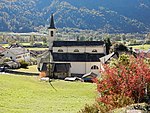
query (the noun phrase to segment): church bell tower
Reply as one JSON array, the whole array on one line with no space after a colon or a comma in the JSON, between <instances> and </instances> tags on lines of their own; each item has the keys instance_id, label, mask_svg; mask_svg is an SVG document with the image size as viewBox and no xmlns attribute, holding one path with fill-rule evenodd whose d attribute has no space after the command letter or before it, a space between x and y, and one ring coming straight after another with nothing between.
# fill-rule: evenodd
<instances>
[{"instance_id":1,"label":"church bell tower","mask_svg":"<svg viewBox=\"0 0 150 113\"><path fill-rule=\"evenodd\" d=\"M49 34L48 38L49 46L49 50L52 50L53 43L55 39L56 33L56 28L55 27L53 14L51 14L50 25L48 28Z\"/></svg>"}]
</instances>

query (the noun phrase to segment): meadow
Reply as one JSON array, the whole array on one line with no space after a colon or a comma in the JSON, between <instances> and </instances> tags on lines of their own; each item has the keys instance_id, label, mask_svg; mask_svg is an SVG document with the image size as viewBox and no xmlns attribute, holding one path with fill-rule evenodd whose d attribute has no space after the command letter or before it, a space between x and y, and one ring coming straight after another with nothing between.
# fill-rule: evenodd
<instances>
[{"instance_id":1,"label":"meadow","mask_svg":"<svg viewBox=\"0 0 150 113\"><path fill-rule=\"evenodd\" d=\"M75 82L68 82L60 80L56 80L52 81L52 85L53 85L55 89L51 86L49 82L41 81L39 81L39 78L34 76L22 76L18 75L0 74L0 113L77 113L80 109L84 107L86 103L90 104L94 103L96 95L96 85L91 83Z\"/></svg>"},{"instance_id":2,"label":"meadow","mask_svg":"<svg viewBox=\"0 0 150 113\"><path fill-rule=\"evenodd\" d=\"M150 49L150 44L144 44L146 45L142 45L130 46L131 47L135 49L142 49L146 50Z\"/></svg>"},{"instance_id":3,"label":"meadow","mask_svg":"<svg viewBox=\"0 0 150 113\"><path fill-rule=\"evenodd\" d=\"M30 66L26 67L28 68L23 68L15 69L14 71L24 72L35 73L40 73L37 68L37 65L32 65Z\"/></svg>"}]
</instances>

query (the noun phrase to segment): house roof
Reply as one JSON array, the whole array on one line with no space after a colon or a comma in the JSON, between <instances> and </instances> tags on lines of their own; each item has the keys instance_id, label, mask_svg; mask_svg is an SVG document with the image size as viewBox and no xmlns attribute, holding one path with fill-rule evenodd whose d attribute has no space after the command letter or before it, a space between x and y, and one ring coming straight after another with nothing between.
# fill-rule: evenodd
<instances>
[{"instance_id":1,"label":"house roof","mask_svg":"<svg viewBox=\"0 0 150 113\"><path fill-rule=\"evenodd\" d=\"M59 61L59 62L63 61L70 62L99 62L99 58L104 56L106 54L102 53L98 53L100 54L96 53L92 54L94 53L54 53L52 54L53 56L53 60L55 61Z\"/></svg>"},{"instance_id":2,"label":"house roof","mask_svg":"<svg viewBox=\"0 0 150 113\"><path fill-rule=\"evenodd\" d=\"M104 41L54 41L53 43L53 47L57 47L68 46L100 46L104 45Z\"/></svg>"},{"instance_id":3,"label":"house roof","mask_svg":"<svg viewBox=\"0 0 150 113\"><path fill-rule=\"evenodd\" d=\"M6 49L4 47L0 46L0 53L4 52Z\"/></svg>"},{"instance_id":4,"label":"house roof","mask_svg":"<svg viewBox=\"0 0 150 113\"><path fill-rule=\"evenodd\" d=\"M70 63L51 63L52 65L52 72L69 72L71 66ZM47 63L43 63L42 69L39 71L47 71L47 64L49 64L48 61Z\"/></svg>"},{"instance_id":5,"label":"house roof","mask_svg":"<svg viewBox=\"0 0 150 113\"><path fill-rule=\"evenodd\" d=\"M102 63L104 64L105 63L112 57L117 53L114 52L112 53L107 55L100 58L99 58Z\"/></svg>"},{"instance_id":6,"label":"house roof","mask_svg":"<svg viewBox=\"0 0 150 113\"><path fill-rule=\"evenodd\" d=\"M146 52L146 53L150 53L150 49L149 48Z\"/></svg>"},{"instance_id":7,"label":"house roof","mask_svg":"<svg viewBox=\"0 0 150 113\"><path fill-rule=\"evenodd\" d=\"M16 44L12 44L8 47L9 49L12 48L18 48L18 47L22 48L24 47L19 44L17 42Z\"/></svg>"},{"instance_id":8,"label":"house roof","mask_svg":"<svg viewBox=\"0 0 150 113\"><path fill-rule=\"evenodd\" d=\"M56 63L52 64L52 72L69 72L70 71L70 67L71 67L70 63Z\"/></svg>"},{"instance_id":9,"label":"house roof","mask_svg":"<svg viewBox=\"0 0 150 113\"><path fill-rule=\"evenodd\" d=\"M46 50L44 51L43 52L43 53L38 55L39 59L40 57L45 58L52 53L50 52L52 51Z\"/></svg>"},{"instance_id":10,"label":"house roof","mask_svg":"<svg viewBox=\"0 0 150 113\"><path fill-rule=\"evenodd\" d=\"M7 50L12 53L16 55L19 55L24 54L29 52L27 49L20 45L21 44L15 43L17 44L13 44L9 47L8 48Z\"/></svg>"},{"instance_id":11,"label":"house roof","mask_svg":"<svg viewBox=\"0 0 150 113\"><path fill-rule=\"evenodd\" d=\"M28 53L28 50L24 48L19 47L16 47L8 49L10 52L16 55L20 55L23 54Z\"/></svg>"},{"instance_id":12,"label":"house roof","mask_svg":"<svg viewBox=\"0 0 150 113\"><path fill-rule=\"evenodd\" d=\"M97 77L98 75L93 72L89 72L91 73L84 74L82 77L82 78L86 78L90 76L93 77Z\"/></svg>"}]
</instances>

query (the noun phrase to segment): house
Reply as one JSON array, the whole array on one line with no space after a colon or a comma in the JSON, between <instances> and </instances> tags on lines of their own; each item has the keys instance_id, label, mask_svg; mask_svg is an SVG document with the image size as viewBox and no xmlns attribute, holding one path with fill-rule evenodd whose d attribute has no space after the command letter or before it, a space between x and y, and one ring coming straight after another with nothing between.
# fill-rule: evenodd
<instances>
[{"instance_id":1,"label":"house","mask_svg":"<svg viewBox=\"0 0 150 113\"><path fill-rule=\"evenodd\" d=\"M2 54L6 49L4 47L0 46L0 64L1 66L4 62L4 55Z\"/></svg>"},{"instance_id":2,"label":"house","mask_svg":"<svg viewBox=\"0 0 150 113\"><path fill-rule=\"evenodd\" d=\"M150 58L150 50L149 48L146 52L146 56L144 57L149 58Z\"/></svg>"},{"instance_id":3,"label":"house","mask_svg":"<svg viewBox=\"0 0 150 113\"><path fill-rule=\"evenodd\" d=\"M146 50L136 49L134 49L136 54L141 57L150 58L150 49Z\"/></svg>"},{"instance_id":4,"label":"house","mask_svg":"<svg viewBox=\"0 0 150 113\"><path fill-rule=\"evenodd\" d=\"M38 57L38 67L39 71L47 71L48 68L42 68L47 66L46 65L50 63L54 69L53 68L52 73L63 73L67 75L68 76L78 76L80 77L87 73L94 72L95 74L99 74L100 65L99 58L105 56L106 52L105 42L103 41L55 41L56 31L55 24L54 26L53 14L51 17L51 21L49 29L49 37L48 42L49 40L49 50L44 53ZM58 68L60 68L60 70L62 71L55 70L53 70ZM60 65L61 63L61 68L59 67ZM61 69L62 67L65 69ZM58 79L60 76L58 77L57 75ZM65 77L60 77L63 78Z\"/></svg>"},{"instance_id":5,"label":"house","mask_svg":"<svg viewBox=\"0 0 150 113\"><path fill-rule=\"evenodd\" d=\"M4 52L6 49L4 47L0 46L0 54Z\"/></svg>"},{"instance_id":6,"label":"house","mask_svg":"<svg viewBox=\"0 0 150 113\"><path fill-rule=\"evenodd\" d=\"M100 70L104 70L104 69L103 65L106 64L108 64L111 60L112 59L118 59L120 55L121 56L123 54L131 55L136 58L138 57L136 56L138 56L136 52L130 48L129 50L121 50L123 51L118 50L109 54L104 56L100 58L99 57L100 63Z\"/></svg>"},{"instance_id":7,"label":"house","mask_svg":"<svg viewBox=\"0 0 150 113\"><path fill-rule=\"evenodd\" d=\"M14 45L13 45L8 48L3 52L1 53L6 57L8 57L14 61L18 61L23 60L27 62L31 61L30 60L30 53L27 49L22 47L23 46L18 46L18 44Z\"/></svg>"}]
</instances>

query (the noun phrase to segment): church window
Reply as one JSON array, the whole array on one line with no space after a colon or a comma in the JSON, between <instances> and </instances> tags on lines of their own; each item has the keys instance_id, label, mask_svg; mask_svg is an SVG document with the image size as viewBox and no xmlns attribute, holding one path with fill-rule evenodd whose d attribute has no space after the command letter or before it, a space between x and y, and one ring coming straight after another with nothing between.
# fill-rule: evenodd
<instances>
[{"instance_id":1,"label":"church window","mask_svg":"<svg viewBox=\"0 0 150 113\"><path fill-rule=\"evenodd\" d=\"M90 68L93 69L99 69L99 67L95 65L94 65Z\"/></svg>"},{"instance_id":2,"label":"church window","mask_svg":"<svg viewBox=\"0 0 150 113\"><path fill-rule=\"evenodd\" d=\"M58 52L63 52L63 50L61 49L59 49Z\"/></svg>"},{"instance_id":3,"label":"church window","mask_svg":"<svg viewBox=\"0 0 150 113\"><path fill-rule=\"evenodd\" d=\"M54 32L52 30L51 32L51 37L55 36L54 35Z\"/></svg>"},{"instance_id":4,"label":"church window","mask_svg":"<svg viewBox=\"0 0 150 113\"><path fill-rule=\"evenodd\" d=\"M79 50L77 49L75 49L74 52L79 52Z\"/></svg>"},{"instance_id":5,"label":"church window","mask_svg":"<svg viewBox=\"0 0 150 113\"><path fill-rule=\"evenodd\" d=\"M95 49L91 51L94 52L96 53L98 51Z\"/></svg>"}]
</instances>

